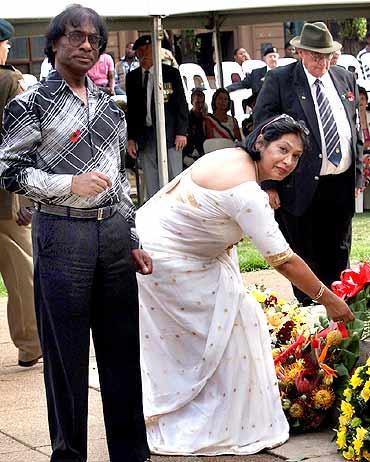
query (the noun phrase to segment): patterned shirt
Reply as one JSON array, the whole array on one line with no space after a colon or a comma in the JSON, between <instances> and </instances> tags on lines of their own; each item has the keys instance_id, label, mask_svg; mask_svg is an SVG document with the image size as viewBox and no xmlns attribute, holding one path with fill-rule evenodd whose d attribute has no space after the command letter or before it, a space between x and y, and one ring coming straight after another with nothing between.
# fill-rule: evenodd
<instances>
[{"instance_id":1,"label":"patterned shirt","mask_svg":"<svg viewBox=\"0 0 370 462\"><path fill-rule=\"evenodd\" d=\"M126 123L124 114L106 94L99 91L91 81L87 79L88 104L86 106L55 70L46 81L37 84L11 101L4 112L4 122L3 141L0 147L0 187L10 191L22 194L36 202L79 208L97 208L117 204L119 211L131 226L131 238L133 246L137 248L137 239L135 231L135 210L129 195L129 186L125 170L121 168L126 146ZM71 192L72 176L91 171L98 171L108 176L112 182L112 186L98 195L91 197L82 197Z\"/></svg>"}]
</instances>

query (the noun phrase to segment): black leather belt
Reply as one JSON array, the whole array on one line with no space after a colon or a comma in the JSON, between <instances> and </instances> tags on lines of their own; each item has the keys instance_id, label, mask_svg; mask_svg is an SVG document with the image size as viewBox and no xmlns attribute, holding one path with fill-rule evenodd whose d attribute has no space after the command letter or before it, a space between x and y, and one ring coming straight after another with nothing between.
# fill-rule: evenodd
<instances>
[{"instance_id":1,"label":"black leather belt","mask_svg":"<svg viewBox=\"0 0 370 462\"><path fill-rule=\"evenodd\" d=\"M42 213L65 217L69 217L73 218L98 220L98 221L106 219L112 216L116 213L118 207L117 204L100 208L90 209L73 208L71 207L55 205L48 205L40 203L35 203L35 209Z\"/></svg>"}]
</instances>

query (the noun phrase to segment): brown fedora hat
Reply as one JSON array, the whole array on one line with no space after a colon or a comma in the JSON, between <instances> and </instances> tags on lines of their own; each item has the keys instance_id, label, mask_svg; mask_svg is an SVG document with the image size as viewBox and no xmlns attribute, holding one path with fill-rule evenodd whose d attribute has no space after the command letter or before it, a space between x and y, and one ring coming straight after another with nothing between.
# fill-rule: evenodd
<instances>
[{"instance_id":1,"label":"brown fedora hat","mask_svg":"<svg viewBox=\"0 0 370 462\"><path fill-rule=\"evenodd\" d=\"M314 23L308 23L304 24L301 35L294 38L289 43L297 48L325 54L332 53L339 50L343 47L340 43L333 40L332 36L325 23L321 22L316 22Z\"/></svg>"}]
</instances>

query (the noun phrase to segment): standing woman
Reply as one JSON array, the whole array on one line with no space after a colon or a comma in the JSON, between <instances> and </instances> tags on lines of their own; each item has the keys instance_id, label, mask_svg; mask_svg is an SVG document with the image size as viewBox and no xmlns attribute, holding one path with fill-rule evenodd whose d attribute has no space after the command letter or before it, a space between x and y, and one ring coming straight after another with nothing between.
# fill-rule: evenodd
<instances>
[{"instance_id":1,"label":"standing woman","mask_svg":"<svg viewBox=\"0 0 370 462\"><path fill-rule=\"evenodd\" d=\"M282 444L289 438L289 427L282 409L271 352L271 344L265 316L259 303L246 293L238 266L228 250L244 236L249 236L268 262L313 299L325 305L329 316L336 320L352 320L353 316L347 305L320 282L300 257L293 253L280 231L266 194L258 184L269 177L280 181L294 170L304 150L307 129L289 116L279 116L260 126L247 138L245 148L223 149L204 156L160 191L138 211L136 225L144 249L149 252L153 260L153 275L139 276L141 348L144 406L149 444L154 453L187 455L250 454Z\"/></svg>"},{"instance_id":2,"label":"standing woman","mask_svg":"<svg viewBox=\"0 0 370 462\"><path fill-rule=\"evenodd\" d=\"M205 135L206 139L217 138L222 138L229 139L233 141L237 140L241 141L241 135L237 120L233 117L228 115L227 113L230 109L231 105L231 100L228 91L222 88L218 88L215 92L212 98L212 106L213 114L208 114L205 119Z\"/></svg>"}]
</instances>

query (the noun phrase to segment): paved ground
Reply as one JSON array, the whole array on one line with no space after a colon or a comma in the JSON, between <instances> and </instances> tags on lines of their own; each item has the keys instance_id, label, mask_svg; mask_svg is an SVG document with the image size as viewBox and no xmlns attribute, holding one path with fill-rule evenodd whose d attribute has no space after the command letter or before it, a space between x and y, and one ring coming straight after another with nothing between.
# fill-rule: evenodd
<instances>
[{"instance_id":1,"label":"paved ground","mask_svg":"<svg viewBox=\"0 0 370 462\"><path fill-rule=\"evenodd\" d=\"M42 373L42 362L30 369L23 369L17 366L16 350L9 337L6 318L6 298L0 298L0 462L48 462L50 451L47 423L47 416ZM293 437L285 445L265 453L252 456L234 457L229 456L208 458L202 457L153 457L153 462L278 462L282 460L317 462L339 462L344 460L336 454L335 444L331 442L332 432L326 432L302 435ZM109 462L105 441L100 394L94 386L96 379L95 354L91 350L91 383L89 399L89 462ZM278 294L289 299L291 295L291 289L284 279L275 272L266 271L245 275L246 283L262 283L269 287L274 287Z\"/></svg>"}]
</instances>

